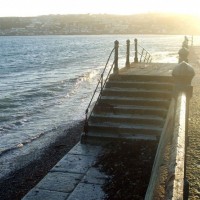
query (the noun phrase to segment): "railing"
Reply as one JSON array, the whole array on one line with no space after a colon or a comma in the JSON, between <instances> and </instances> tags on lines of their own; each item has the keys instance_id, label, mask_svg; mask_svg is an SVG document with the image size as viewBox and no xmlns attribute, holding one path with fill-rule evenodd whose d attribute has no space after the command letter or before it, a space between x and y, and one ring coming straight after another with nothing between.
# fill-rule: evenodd
<instances>
[{"instance_id":1,"label":"railing","mask_svg":"<svg viewBox=\"0 0 200 200\"><path fill-rule=\"evenodd\" d=\"M184 40L182 44L182 48L181 48L178 53L179 55L179 62L180 64L183 60L184 61L188 63L189 48L189 46L192 46L193 46L193 35L191 39L192 40L189 40L187 36L186 37L185 35ZM189 41L190 43L190 45L189 45Z\"/></svg>"},{"instance_id":2,"label":"railing","mask_svg":"<svg viewBox=\"0 0 200 200\"><path fill-rule=\"evenodd\" d=\"M188 49L190 47L188 46L193 46L193 35L188 38L187 36L184 37L184 41L183 42L182 47L184 47Z\"/></svg>"},{"instance_id":3,"label":"railing","mask_svg":"<svg viewBox=\"0 0 200 200\"><path fill-rule=\"evenodd\" d=\"M187 136L188 128L189 105L189 101L192 95L192 90L191 81L194 75L194 71L190 65L185 62L182 62L174 68L172 74L174 78L174 94L168 111L168 115L162 132L154 161L149 185L146 193L145 200L164 199L176 200L178 199L187 200L189 192L189 184L187 180L186 173L186 156L188 140L188 134Z\"/></svg>"},{"instance_id":4,"label":"railing","mask_svg":"<svg viewBox=\"0 0 200 200\"><path fill-rule=\"evenodd\" d=\"M136 63L140 62L147 63L151 63L152 59L152 57L150 53L143 47L139 44L138 45L138 40L136 39L134 40L135 44L135 57L134 62ZM139 57L138 59L138 55L139 53Z\"/></svg>"},{"instance_id":5,"label":"railing","mask_svg":"<svg viewBox=\"0 0 200 200\"><path fill-rule=\"evenodd\" d=\"M147 63L151 63L152 59L150 53L143 48L143 47L139 45L137 46L140 46L142 49L141 53L137 52L140 54L140 61L141 63L143 58L143 62Z\"/></svg>"},{"instance_id":6,"label":"railing","mask_svg":"<svg viewBox=\"0 0 200 200\"><path fill-rule=\"evenodd\" d=\"M189 195L189 184L187 180L186 173L186 164L187 162L186 157L188 142L188 128L189 106L189 101L192 95L192 90L191 81L195 74L193 68L189 64L183 61L174 68L172 74L174 81L174 86L173 97L169 108L168 113L162 133L160 138L159 143L154 161L150 180L147 191L145 196L145 200L164 199L178 200L177 199L187 200ZM187 56L185 58L187 61Z\"/></svg>"},{"instance_id":7,"label":"railing","mask_svg":"<svg viewBox=\"0 0 200 200\"><path fill-rule=\"evenodd\" d=\"M140 52L138 52L140 55L140 62L149 63L151 63L152 59L152 57L150 53L144 48L142 46L138 45L138 46L142 49L140 54Z\"/></svg>"},{"instance_id":8,"label":"railing","mask_svg":"<svg viewBox=\"0 0 200 200\"><path fill-rule=\"evenodd\" d=\"M101 74L100 78L94 91L91 99L87 108L85 112L85 116L84 133L86 134L88 131L88 119L92 113L94 107L100 98L103 90L110 74L113 68L113 71L115 73L119 72L118 71L118 52L119 42L117 41L115 41L114 47L110 53L109 57L108 58L105 66L102 73ZM111 66L105 78L105 73L108 66L108 64L110 60L113 53L113 52L115 53L114 60L114 61ZM90 108L95 96L99 90L101 90L100 91L94 106L93 107L89 113L89 108ZM113 67L113 65L114 66L114 70Z\"/></svg>"},{"instance_id":9,"label":"railing","mask_svg":"<svg viewBox=\"0 0 200 200\"><path fill-rule=\"evenodd\" d=\"M193 38L193 34L191 37L190 43L191 41L191 46L193 46L193 41L194 43Z\"/></svg>"},{"instance_id":10,"label":"railing","mask_svg":"<svg viewBox=\"0 0 200 200\"><path fill-rule=\"evenodd\" d=\"M88 130L88 120L93 111L93 109L101 97L102 92L107 82L112 70L114 74L117 74L119 70L118 65L118 54L119 42L115 40L114 47L110 53L105 66L95 89L91 99L87 108L85 112L85 118L84 133L87 134ZM138 47L137 39L135 39L134 42L135 49L135 53L134 62L137 63L138 61L138 53L141 57L140 58L140 62L146 62L147 63L151 61L151 56L143 47L139 46L140 47L142 48L142 53L138 52ZM126 60L125 67L130 67L130 40L127 40L126 43ZM112 55L114 52L114 60L107 74L105 74ZM95 103L92 107L92 102L93 102L96 95L98 96L96 99ZM99 94L96 93L100 92L99 93ZM143 61L142 60L143 57ZM90 108L90 112L89 110Z\"/></svg>"}]
</instances>

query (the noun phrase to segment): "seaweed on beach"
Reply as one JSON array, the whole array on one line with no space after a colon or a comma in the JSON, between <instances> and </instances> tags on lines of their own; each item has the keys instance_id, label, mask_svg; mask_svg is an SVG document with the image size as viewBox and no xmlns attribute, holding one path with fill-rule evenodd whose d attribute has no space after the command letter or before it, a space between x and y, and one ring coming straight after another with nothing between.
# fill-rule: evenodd
<instances>
[{"instance_id":1,"label":"seaweed on beach","mask_svg":"<svg viewBox=\"0 0 200 200\"><path fill-rule=\"evenodd\" d=\"M151 173L151 171L157 147L157 141L134 141L130 142L126 141L119 142L114 142L107 145L104 152L100 155L96 164L96 167L100 168L100 170L106 173L110 177L103 186L103 189L106 194L105 200L139 200L144 199L145 194L147 189Z\"/></svg>"}]
</instances>

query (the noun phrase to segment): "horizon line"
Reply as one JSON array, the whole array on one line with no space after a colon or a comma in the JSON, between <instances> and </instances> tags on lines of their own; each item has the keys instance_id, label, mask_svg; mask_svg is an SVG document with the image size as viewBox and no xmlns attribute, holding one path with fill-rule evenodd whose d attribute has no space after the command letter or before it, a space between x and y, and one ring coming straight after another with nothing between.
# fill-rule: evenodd
<instances>
[{"instance_id":1,"label":"horizon line","mask_svg":"<svg viewBox=\"0 0 200 200\"><path fill-rule=\"evenodd\" d=\"M151 14L168 15L180 15L187 16L200 17L196 14L184 13L166 12L145 12L143 13L124 14L108 13L74 13L58 14L60 13L56 14L44 14L25 16L17 16L15 15L11 16L13 15L5 16L0 16L0 18L10 18L15 17L13 18L17 17L16 18L18 17L23 18L34 17L51 16L57 16L61 15L59 16L75 15L105 15L122 16L127 16L142 15Z\"/></svg>"}]
</instances>

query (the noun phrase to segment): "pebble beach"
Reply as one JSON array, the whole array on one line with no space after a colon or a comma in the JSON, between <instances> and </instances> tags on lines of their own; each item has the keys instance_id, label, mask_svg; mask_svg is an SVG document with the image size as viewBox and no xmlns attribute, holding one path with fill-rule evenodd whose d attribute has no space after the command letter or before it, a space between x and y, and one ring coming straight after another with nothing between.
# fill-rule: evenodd
<instances>
[{"instance_id":1,"label":"pebble beach","mask_svg":"<svg viewBox=\"0 0 200 200\"><path fill-rule=\"evenodd\" d=\"M190 186L190 190L189 199L191 200L195 200L200 199L200 47L193 47L190 49L189 60L189 64L193 67L195 71L195 75L192 82L193 90L193 95L190 101L189 120L188 131L189 141L189 145L187 151L187 162L186 166L187 172L187 176Z\"/></svg>"},{"instance_id":2,"label":"pebble beach","mask_svg":"<svg viewBox=\"0 0 200 200\"><path fill-rule=\"evenodd\" d=\"M63 132L62 137L60 137L52 144L45 149L42 155L39 159L35 160L29 164L25 167L10 174L6 177L0 181L0 200L21 200L25 195L27 193L41 180L58 161L80 140L80 136L83 128L83 121L79 121L78 123Z\"/></svg>"}]
</instances>

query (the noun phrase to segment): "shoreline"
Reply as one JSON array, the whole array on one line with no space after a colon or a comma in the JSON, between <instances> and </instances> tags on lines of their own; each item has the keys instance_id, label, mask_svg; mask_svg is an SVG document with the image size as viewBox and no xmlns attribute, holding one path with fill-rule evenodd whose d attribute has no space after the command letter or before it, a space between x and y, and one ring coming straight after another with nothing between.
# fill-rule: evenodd
<instances>
[{"instance_id":1,"label":"shoreline","mask_svg":"<svg viewBox=\"0 0 200 200\"><path fill-rule=\"evenodd\" d=\"M14 200L12 199L18 200L22 199L24 195L38 183L48 172L74 145L80 141L80 137L83 127L83 121L79 121L67 129L63 131L63 133L53 142L47 147L42 152L37 158L32 160L31 162L24 166L10 173L1 179L0 180L0 199L5 200Z\"/></svg>"},{"instance_id":2,"label":"shoreline","mask_svg":"<svg viewBox=\"0 0 200 200\"><path fill-rule=\"evenodd\" d=\"M7 152L1 154L0 157L0 180L7 176L11 173L24 167L34 160L38 160L46 150L49 147L55 143L56 141L65 136L68 129L73 129L77 124L81 123L81 120L77 120L50 130L45 132L39 137L33 140L29 143L25 143L16 148L8 150Z\"/></svg>"},{"instance_id":3,"label":"shoreline","mask_svg":"<svg viewBox=\"0 0 200 200\"><path fill-rule=\"evenodd\" d=\"M158 35L165 36L170 36L168 35L175 36L184 36L184 34L168 33L170 34L162 33L141 33L143 34L137 33L93 33L89 34L85 33L76 33L78 34L74 33L76 34L35 34L31 35L25 34L11 35L7 34L9 35L0 35L0 37L10 37L14 36L13 37L17 36L21 37L20 36L24 37L22 36L99 36L106 35L104 36L111 35L153 35L160 36ZM193 36L200 36L199 34L193 34Z\"/></svg>"}]
</instances>

